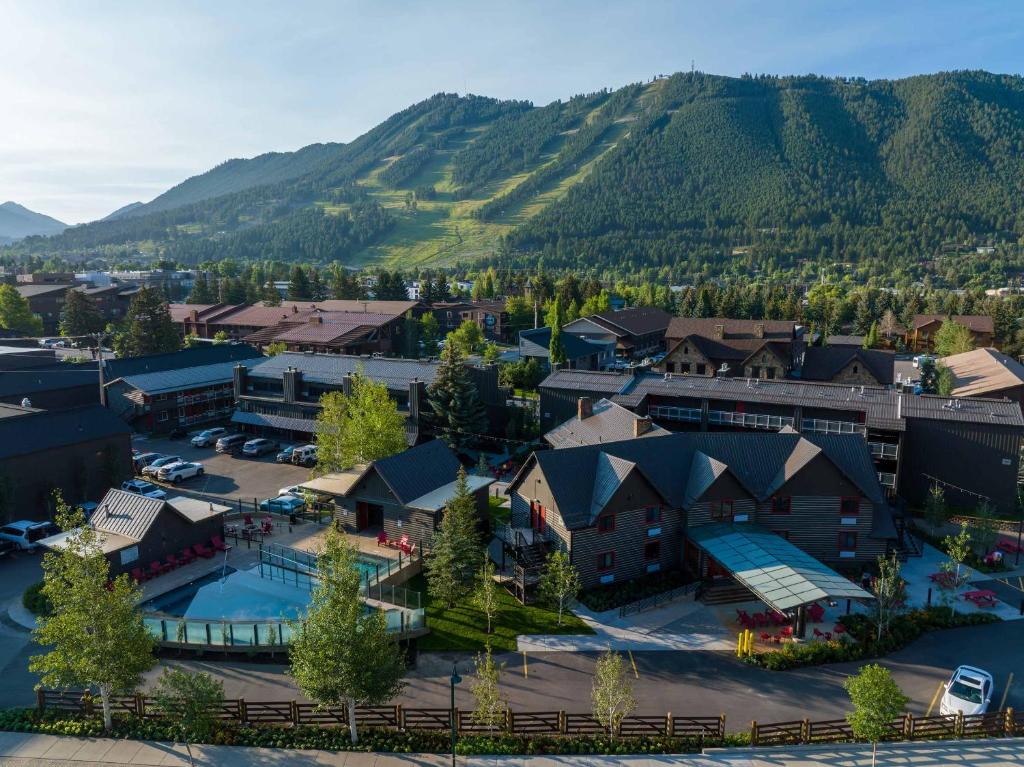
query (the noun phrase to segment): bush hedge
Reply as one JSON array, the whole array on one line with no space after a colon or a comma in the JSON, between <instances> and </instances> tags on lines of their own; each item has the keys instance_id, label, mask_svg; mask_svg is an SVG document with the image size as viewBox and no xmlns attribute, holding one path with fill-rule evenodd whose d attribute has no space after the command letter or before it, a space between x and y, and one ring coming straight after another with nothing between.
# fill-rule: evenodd
<instances>
[{"instance_id":1,"label":"bush hedge","mask_svg":"<svg viewBox=\"0 0 1024 767\"><path fill-rule=\"evenodd\" d=\"M577 600L596 613L616 608L678 587L693 581L682 570L671 570L643 576L630 581L600 586L582 591Z\"/></svg>"},{"instance_id":2,"label":"bush hedge","mask_svg":"<svg viewBox=\"0 0 1024 767\"><path fill-rule=\"evenodd\" d=\"M48 598L42 593L44 583L41 581L30 585L23 594L22 601L23 606L34 614L44 616L49 616L52 611L52 606Z\"/></svg>"},{"instance_id":3,"label":"bush hedge","mask_svg":"<svg viewBox=\"0 0 1024 767\"><path fill-rule=\"evenodd\" d=\"M757 653L746 659L747 662L770 670L786 670L800 667L869 659L883 656L902 648L928 631L991 623L1001 621L997 616L984 613L954 613L945 607L932 607L910 611L895 618L890 624L888 633L876 642L876 623L868 616L861 614L848 615L842 619L852 641L834 640L825 642L787 643L778 650Z\"/></svg>"},{"instance_id":4,"label":"bush hedge","mask_svg":"<svg viewBox=\"0 0 1024 767\"><path fill-rule=\"evenodd\" d=\"M346 727L287 726L266 724L244 726L224 722L218 723L207 743L216 745L403 753L450 753L450 735L448 731L403 731L365 728L360 730L360 742L353 747ZM652 754L698 753L702 745L698 739L659 737L609 739L603 736L571 736L517 735L491 738L483 736L460 736L457 748L458 753L467 755L560 754ZM181 738L181 733L173 723L130 716L115 716L113 733L104 733L100 716L88 717L57 711L38 712L31 709L11 709L0 712L0 730L84 737L108 736L122 739L172 741ZM725 737L725 746L749 746L749 732Z\"/></svg>"}]
</instances>

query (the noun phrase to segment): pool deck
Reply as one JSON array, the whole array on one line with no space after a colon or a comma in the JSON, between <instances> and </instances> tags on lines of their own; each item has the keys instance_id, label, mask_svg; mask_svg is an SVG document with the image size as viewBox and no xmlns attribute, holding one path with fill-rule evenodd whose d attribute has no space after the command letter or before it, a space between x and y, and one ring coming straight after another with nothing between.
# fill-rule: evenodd
<instances>
[{"instance_id":1,"label":"pool deck","mask_svg":"<svg viewBox=\"0 0 1024 767\"><path fill-rule=\"evenodd\" d=\"M225 563L225 554L219 554L209 559L201 558L142 584L143 602L190 583L222 568ZM276 518L273 534L265 541L299 549L315 551L319 549L326 527L310 522L302 522L293 526ZM231 548L226 554L227 564L237 570L245 570L259 563L259 544L251 541L226 539ZM350 534L346 536L361 552L383 558L398 559L397 550L377 546L376 533L368 534ZM232 516L225 520L231 522Z\"/></svg>"}]
</instances>

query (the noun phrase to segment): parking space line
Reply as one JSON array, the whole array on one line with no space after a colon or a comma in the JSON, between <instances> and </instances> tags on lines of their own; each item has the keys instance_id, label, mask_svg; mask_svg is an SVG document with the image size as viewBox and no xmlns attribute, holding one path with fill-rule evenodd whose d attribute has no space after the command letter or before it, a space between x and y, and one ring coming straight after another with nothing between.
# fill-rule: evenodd
<instances>
[{"instance_id":1,"label":"parking space line","mask_svg":"<svg viewBox=\"0 0 1024 767\"><path fill-rule=\"evenodd\" d=\"M527 654L525 650L522 653L523 661L523 665L522 669L524 678L528 678L528 669Z\"/></svg>"},{"instance_id":2,"label":"parking space line","mask_svg":"<svg viewBox=\"0 0 1024 767\"><path fill-rule=\"evenodd\" d=\"M1011 671L1009 674L1002 698L1001 699L999 707L999 710L1004 710L1006 701L1014 678L1014 672Z\"/></svg>"},{"instance_id":3,"label":"parking space line","mask_svg":"<svg viewBox=\"0 0 1024 767\"><path fill-rule=\"evenodd\" d=\"M639 673L631 650L627 650L632 668L634 672L635 678L639 679Z\"/></svg>"},{"instance_id":4,"label":"parking space line","mask_svg":"<svg viewBox=\"0 0 1024 767\"><path fill-rule=\"evenodd\" d=\"M940 681L926 712L925 717L931 716L933 710L940 696L944 689L944 682Z\"/></svg>"}]
</instances>

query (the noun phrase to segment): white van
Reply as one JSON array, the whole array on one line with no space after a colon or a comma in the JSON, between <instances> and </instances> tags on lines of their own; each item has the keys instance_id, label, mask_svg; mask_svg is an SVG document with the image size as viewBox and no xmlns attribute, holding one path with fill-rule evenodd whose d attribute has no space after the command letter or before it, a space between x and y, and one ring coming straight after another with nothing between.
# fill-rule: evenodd
<instances>
[{"instance_id":1,"label":"white van","mask_svg":"<svg viewBox=\"0 0 1024 767\"><path fill-rule=\"evenodd\" d=\"M0 540L11 541L23 550L33 551L38 548L38 541L60 532L59 528L51 522L23 521L12 522L0 528Z\"/></svg>"}]
</instances>

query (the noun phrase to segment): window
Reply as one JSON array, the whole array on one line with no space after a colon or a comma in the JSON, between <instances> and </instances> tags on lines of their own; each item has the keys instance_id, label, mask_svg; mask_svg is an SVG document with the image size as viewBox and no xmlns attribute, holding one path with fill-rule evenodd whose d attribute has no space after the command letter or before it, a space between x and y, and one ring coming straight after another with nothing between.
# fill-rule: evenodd
<instances>
[{"instance_id":1,"label":"window","mask_svg":"<svg viewBox=\"0 0 1024 767\"><path fill-rule=\"evenodd\" d=\"M689 355L689 348L688 346L684 346L684 348L683 352L685 355Z\"/></svg>"},{"instance_id":2,"label":"window","mask_svg":"<svg viewBox=\"0 0 1024 767\"><path fill-rule=\"evenodd\" d=\"M854 516L859 514L859 507L860 501L859 497L845 497L841 499L841 504L840 508L841 516Z\"/></svg>"},{"instance_id":3,"label":"window","mask_svg":"<svg viewBox=\"0 0 1024 767\"><path fill-rule=\"evenodd\" d=\"M772 514L789 514L791 511L791 498L787 496L788 497L774 497L772 500Z\"/></svg>"},{"instance_id":4,"label":"window","mask_svg":"<svg viewBox=\"0 0 1024 767\"><path fill-rule=\"evenodd\" d=\"M838 540L838 547L840 552L849 551L855 551L857 546L857 533L843 531L839 533Z\"/></svg>"},{"instance_id":5,"label":"window","mask_svg":"<svg viewBox=\"0 0 1024 767\"><path fill-rule=\"evenodd\" d=\"M683 363L680 363L680 372L688 374L691 370L691 365L687 362Z\"/></svg>"},{"instance_id":6,"label":"window","mask_svg":"<svg viewBox=\"0 0 1024 767\"><path fill-rule=\"evenodd\" d=\"M614 568L615 562L615 551L610 551L598 554L597 559L597 567L598 571L606 571Z\"/></svg>"},{"instance_id":7,"label":"window","mask_svg":"<svg viewBox=\"0 0 1024 767\"><path fill-rule=\"evenodd\" d=\"M126 565L138 560L139 556L139 551L138 546L134 546L120 550L120 565Z\"/></svg>"},{"instance_id":8,"label":"window","mask_svg":"<svg viewBox=\"0 0 1024 767\"><path fill-rule=\"evenodd\" d=\"M700 363L696 367L696 373L699 375L706 375L706 364Z\"/></svg>"},{"instance_id":9,"label":"window","mask_svg":"<svg viewBox=\"0 0 1024 767\"><path fill-rule=\"evenodd\" d=\"M859 371L858 365L854 363L852 371L856 375Z\"/></svg>"},{"instance_id":10,"label":"window","mask_svg":"<svg viewBox=\"0 0 1024 767\"><path fill-rule=\"evenodd\" d=\"M660 506L648 506L645 510L645 521L647 525L652 525L660 523L662 514L662 510Z\"/></svg>"},{"instance_id":11,"label":"window","mask_svg":"<svg viewBox=\"0 0 1024 767\"><path fill-rule=\"evenodd\" d=\"M604 514L599 517L597 523L597 529L599 533L604 533L613 532L615 529L615 516L612 512L607 514Z\"/></svg>"},{"instance_id":12,"label":"window","mask_svg":"<svg viewBox=\"0 0 1024 767\"><path fill-rule=\"evenodd\" d=\"M775 378L775 367L767 367L765 370L765 377L770 380Z\"/></svg>"},{"instance_id":13,"label":"window","mask_svg":"<svg viewBox=\"0 0 1024 767\"><path fill-rule=\"evenodd\" d=\"M167 410L159 411L157 420L160 422L166 422L169 418L169 414Z\"/></svg>"},{"instance_id":14,"label":"window","mask_svg":"<svg viewBox=\"0 0 1024 767\"><path fill-rule=\"evenodd\" d=\"M653 541L645 544L644 549L644 559L647 561L656 560L660 559L660 541Z\"/></svg>"},{"instance_id":15,"label":"window","mask_svg":"<svg viewBox=\"0 0 1024 767\"><path fill-rule=\"evenodd\" d=\"M675 371L675 363L673 362L668 362L666 365L666 372L670 373L674 373Z\"/></svg>"},{"instance_id":16,"label":"window","mask_svg":"<svg viewBox=\"0 0 1024 767\"><path fill-rule=\"evenodd\" d=\"M711 518L716 521L722 521L729 522L733 521L734 512L732 499L711 502Z\"/></svg>"},{"instance_id":17,"label":"window","mask_svg":"<svg viewBox=\"0 0 1024 767\"><path fill-rule=\"evenodd\" d=\"M756 378L760 378L760 370L761 370L759 366L752 366L750 369L750 373L749 377Z\"/></svg>"}]
</instances>

